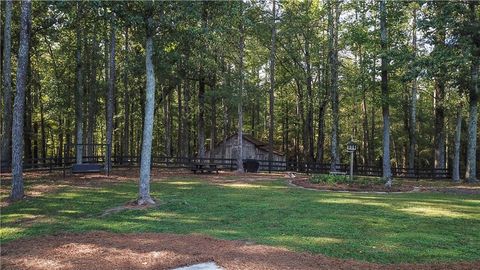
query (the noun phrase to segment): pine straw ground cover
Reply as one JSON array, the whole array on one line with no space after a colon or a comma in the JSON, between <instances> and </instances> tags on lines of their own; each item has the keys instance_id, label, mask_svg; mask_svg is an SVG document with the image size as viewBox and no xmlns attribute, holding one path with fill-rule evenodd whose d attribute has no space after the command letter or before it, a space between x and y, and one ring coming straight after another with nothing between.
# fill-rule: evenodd
<instances>
[{"instance_id":1,"label":"pine straw ground cover","mask_svg":"<svg viewBox=\"0 0 480 270\"><path fill-rule=\"evenodd\" d=\"M247 176L247 181L240 181L244 176L228 175L209 175L173 174L168 177L156 177L151 188L153 195L159 202L158 206L142 210L128 209L104 213L134 199L137 191L136 181L127 177L81 176L66 180L46 175L27 179L27 200L2 207L0 235L2 268L63 269L92 268L140 268L159 269L213 259L228 269L242 268L259 269L297 268L301 269L344 268L371 269L387 267L398 269L475 269L480 267L480 200L479 194L410 193L396 194L369 194L313 191L289 187L284 180L261 180L268 177ZM9 183L2 177L1 196L5 197ZM35 189L39 183L46 187L43 193ZM225 241L215 239L235 240Z\"/></svg>"}]
</instances>

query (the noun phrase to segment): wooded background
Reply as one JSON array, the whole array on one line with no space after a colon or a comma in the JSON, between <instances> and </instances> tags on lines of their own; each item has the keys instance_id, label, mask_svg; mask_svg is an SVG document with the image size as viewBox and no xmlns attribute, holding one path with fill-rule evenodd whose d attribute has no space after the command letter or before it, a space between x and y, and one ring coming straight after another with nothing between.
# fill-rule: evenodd
<instances>
[{"instance_id":1,"label":"wooded background","mask_svg":"<svg viewBox=\"0 0 480 270\"><path fill-rule=\"evenodd\" d=\"M365 0L273 1L252 0L244 2L224 1L158 2L153 3L154 53L153 58L157 86L156 93L152 156L203 157L206 150L237 131L239 116L243 118L243 131L268 142L275 149L285 152L289 161L325 163L347 162L346 143L352 138L360 145L355 157L358 164L382 166L385 108L389 117L391 163L393 167L418 168L456 168L464 177L467 161L479 167L478 134L478 66L480 54L479 6L477 1L387 1ZM142 142L146 79L145 64L146 15L144 2L69 1L65 2L32 2L24 127L24 159L63 157L65 144L84 143L112 143L113 156L139 156ZM11 122L20 36L20 3L15 0L10 11L8 2L1 1L2 55L2 162L11 160ZM381 90L382 74L385 78L385 92ZM11 11L11 26L6 22Z\"/></svg>"}]
</instances>

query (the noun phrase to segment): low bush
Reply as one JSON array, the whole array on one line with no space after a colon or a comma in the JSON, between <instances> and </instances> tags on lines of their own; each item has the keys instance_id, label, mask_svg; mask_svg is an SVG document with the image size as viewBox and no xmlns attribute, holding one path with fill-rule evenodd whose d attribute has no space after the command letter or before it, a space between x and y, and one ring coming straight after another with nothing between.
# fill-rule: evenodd
<instances>
[{"instance_id":1,"label":"low bush","mask_svg":"<svg viewBox=\"0 0 480 270\"><path fill-rule=\"evenodd\" d=\"M320 174L312 175L309 181L314 184L327 184L331 185L338 184L353 184L359 186L383 185L384 183L381 178L375 177L354 177L353 181L351 181L349 176L340 175Z\"/></svg>"}]
</instances>

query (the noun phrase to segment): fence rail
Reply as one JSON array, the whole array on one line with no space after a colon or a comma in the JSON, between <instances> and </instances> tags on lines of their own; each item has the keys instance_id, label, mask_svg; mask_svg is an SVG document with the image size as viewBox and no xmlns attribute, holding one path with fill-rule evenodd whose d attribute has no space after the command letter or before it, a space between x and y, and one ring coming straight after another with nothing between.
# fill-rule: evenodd
<instances>
[{"instance_id":1,"label":"fence rail","mask_svg":"<svg viewBox=\"0 0 480 270\"><path fill-rule=\"evenodd\" d=\"M227 170L237 170L236 159L212 158L178 157L152 156L152 167L159 168L189 168L192 163L200 162L205 163L215 163L220 169ZM258 160L260 165L259 170L279 172L284 171L292 171L308 173L328 173L332 170L330 164L310 163L304 162L278 161ZM36 158L24 160L24 171L43 171L68 170L75 162L75 156L71 156L67 155L67 157L58 157ZM446 179L451 177L451 171L447 169L421 168L410 169L399 167L392 167L392 176L398 178L415 178ZM140 165L140 156L111 156L111 164L115 167L135 167ZM358 165L354 167L354 174L362 176L382 176L382 167L374 166ZM105 164L105 155L90 155L84 154L83 159L83 163L101 163ZM349 164L336 164L335 170L349 172ZM10 172L10 164L1 161L0 166L0 172Z\"/></svg>"}]
</instances>

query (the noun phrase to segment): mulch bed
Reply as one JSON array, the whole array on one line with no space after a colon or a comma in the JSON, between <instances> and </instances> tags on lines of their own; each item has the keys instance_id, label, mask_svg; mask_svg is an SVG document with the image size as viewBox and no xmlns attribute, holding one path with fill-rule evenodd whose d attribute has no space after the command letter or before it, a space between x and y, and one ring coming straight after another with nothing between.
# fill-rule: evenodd
<instances>
[{"instance_id":1,"label":"mulch bed","mask_svg":"<svg viewBox=\"0 0 480 270\"><path fill-rule=\"evenodd\" d=\"M397 186L392 186L391 188L387 188L383 185L356 185L355 183L349 184L336 184L312 183L307 179L296 179L291 181L292 184L301 187L312 189L324 190L339 191L368 192L434 192L456 194L460 195L465 194L480 194L480 186L477 184L473 184L469 186L465 186L461 184L446 187L424 186L419 185L412 181L404 180Z\"/></svg>"},{"instance_id":2,"label":"mulch bed","mask_svg":"<svg viewBox=\"0 0 480 270\"><path fill-rule=\"evenodd\" d=\"M1 254L1 269L134 269L169 269L204 262L213 261L225 269L396 269L479 269L480 262L466 262L443 264L407 264L383 265L357 261L332 258L321 255L315 255L308 253L293 252L283 248L254 244L243 241L235 241L219 240L199 235L154 234L118 234L103 232L92 232L84 234L63 234L18 240L2 245Z\"/></svg>"}]
</instances>

